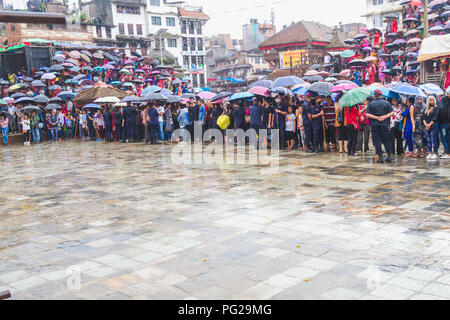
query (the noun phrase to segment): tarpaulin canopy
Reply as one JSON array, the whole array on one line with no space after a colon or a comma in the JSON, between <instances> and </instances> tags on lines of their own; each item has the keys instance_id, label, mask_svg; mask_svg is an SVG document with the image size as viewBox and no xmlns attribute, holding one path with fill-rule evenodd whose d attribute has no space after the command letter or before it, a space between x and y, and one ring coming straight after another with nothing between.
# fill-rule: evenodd
<instances>
[{"instance_id":1,"label":"tarpaulin canopy","mask_svg":"<svg viewBox=\"0 0 450 320\"><path fill-rule=\"evenodd\" d=\"M129 95L125 92L112 87L97 86L87 90L80 93L74 98L74 102L82 105L84 104L91 103L95 100L99 98L108 97L116 97L121 99Z\"/></svg>"},{"instance_id":2,"label":"tarpaulin canopy","mask_svg":"<svg viewBox=\"0 0 450 320\"><path fill-rule=\"evenodd\" d=\"M448 56L450 55L450 33L445 35L433 36L426 38L422 41L421 49L420 47L419 55L417 60L420 62L426 61L432 59Z\"/></svg>"}]
</instances>

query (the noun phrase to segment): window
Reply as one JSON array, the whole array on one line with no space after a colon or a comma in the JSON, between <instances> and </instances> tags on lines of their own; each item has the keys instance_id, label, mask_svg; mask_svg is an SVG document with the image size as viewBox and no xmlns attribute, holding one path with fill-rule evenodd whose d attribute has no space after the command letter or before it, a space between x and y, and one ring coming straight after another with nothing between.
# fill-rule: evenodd
<instances>
[{"instance_id":1,"label":"window","mask_svg":"<svg viewBox=\"0 0 450 320\"><path fill-rule=\"evenodd\" d=\"M97 26L96 29L96 33L98 38L101 38L102 36L102 28L99 26Z\"/></svg>"},{"instance_id":2,"label":"window","mask_svg":"<svg viewBox=\"0 0 450 320\"><path fill-rule=\"evenodd\" d=\"M176 48L177 46L177 40L175 39L170 39L166 40L168 41L168 47L172 48Z\"/></svg>"},{"instance_id":3,"label":"window","mask_svg":"<svg viewBox=\"0 0 450 320\"><path fill-rule=\"evenodd\" d=\"M119 34L123 35L125 34L124 25L123 23L118 23Z\"/></svg>"},{"instance_id":4,"label":"window","mask_svg":"<svg viewBox=\"0 0 450 320\"><path fill-rule=\"evenodd\" d=\"M198 50L201 51L203 50L203 38L197 38L198 46Z\"/></svg>"},{"instance_id":5,"label":"window","mask_svg":"<svg viewBox=\"0 0 450 320\"><path fill-rule=\"evenodd\" d=\"M205 83L205 75L203 74L199 74L200 82L200 87L204 87L206 86Z\"/></svg>"},{"instance_id":6,"label":"window","mask_svg":"<svg viewBox=\"0 0 450 320\"><path fill-rule=\"evenodd\" d=\"M138 24L137 23L136 28L137 35L143 35L142 24Z\"/></svg>"},{"instance_id":7,"label":"window","mask_svg":"<svg viewBox=\"0 0 450 320\"><path fill-rule=\"evenodd\" d=\"M150 0L150 5L153 6L160 6L160 0Z\"/></svg>"},{"instance_id":8,"label":"window","mask_svg":"<svg viewBox=\"0 0 450 320\"><path fill-rule=\"evenodd\" d=\"M198 87L198 79L197 75L192 75L193 83L193 87Z\"/></svg>"},{"instance_id":9,"label":"window","mask_svg":"<svg viewBox=\"0 0 450 320\"><path fill-rule=\"evenodd\" d=\"M128 24L128 33L129 35L133 35L134 33L134 28L133 24Z\"/></svg>"},{"instance_id":10,"label":"window","mask_svg":"<svg viewBox=\"0 0 450 320\"><path fill-rule=\"evenodd\" d=\"M151 17L152 21L152 25L159 25L160 27L161 23L161 17L153 16Z\"/></svg>"},{"instance_id":11,"label":"window","mask_svg":"<svg viewBox=\"0 0 450 320\"><path fill-rule=\"evenodd\" d=\"M105 27L106 38L112 38L111 27Z\"/></svg>"},{"instance_id":12,"label":"window","mask_svg":"<svg viewBox=\"0 0 450 320\"><path fill-rule=\"evenodd\" d=\"M187 68L189 69L189 56L183 56L183 65Z\"/></svg>"},{"instance_id":13,"label":"window","mask_svg":"<svg viewBox=\"0 0 450 320\"><path fill-rule=\"evenodd\" d=\"M202 23L200 21L196 21L195 24L195 28L198 35L201 35L202 33Z\"/></svg>"},{"instance_id":14,"label":"window","mask_svg":"<svg viewBox=\"0 0 450 320\"><path fill-rule=\"evenodd\" d=\"M16 29L14 24L10 24L10 29L11 31L15 31Z\"/></svg>"},{"instance_id":15,"label":"window","mask_svg":"<svg viewBox=\"0 0 450 320\"><path fill-rule=\"evenodd\" d=\"M198 56L197 59L198 67L200 68L204 68L204 58L205 60L204 56Z\"/></svg>"},{"instance_id":16,"label":"window","mask_svg":"<svg viewBox=\"0 0 450 320\"><path fill-rule=\"evenodd\" d=\"M194 69L197 67L197 56L191 56L191 64Z\"/></svg>"},{"instance_id":17,"label":"window","mask_svg":"<svg viewBox=\"0 0 450 320\"><path fill-rule=\"evenodd\" d=\"M166 25L169 26L175 26L175 18L171 17L166 17Z\"/></svg>"},{"instance_id":18,"label":"window","mask_svg":"<svg viewBox=\"0 0 450 320\"><path fill-rule=\"evenodd\" d=\"M186 34L187 32L187 22L185 20L181 20L180 23L181 28L181 32L182 34Z\"/></svg>"},{"instance_id":19,"label":"window","mask_svg":"<svg viewBox=\"0 0 450 320\"><path fill-rule=\"evenodd\" d=\"M195 51L196 49L196 39L194 38L190 38L190 49L191 51Z\"/></svg>"},{"instance_id":20,"label":"window","mask_svg":"<svg viewBox=\"0 0 450 320\"><path fill-rule=\"evenodd\" d=\"M188 39L185 37L183 37L182 40L182 50L184 51L188 51Z\"/></svg>"},{"instance_id":21,"label":"window","mask_svg":"<svg viewBox=\"0 0 450 320\"><path fill-rule=\"evenodd\" d=\"M188 23L189 27L189 34L194 34L195 32L194 33L195 29L194 27L194 23L193 21L189 21Z\"/></svg>"},{"instance_id":22,"label":"window","mask_svg":"<svg viewBox=\"0 0 450 320\"><path fill-rule=\"evenodd\" d=\"M122 5L118 5L117 8L117 13L124 14L134 14L139 15L140 13L140 7L136 6L130 6Z\"/></svg>"}]
</instances>

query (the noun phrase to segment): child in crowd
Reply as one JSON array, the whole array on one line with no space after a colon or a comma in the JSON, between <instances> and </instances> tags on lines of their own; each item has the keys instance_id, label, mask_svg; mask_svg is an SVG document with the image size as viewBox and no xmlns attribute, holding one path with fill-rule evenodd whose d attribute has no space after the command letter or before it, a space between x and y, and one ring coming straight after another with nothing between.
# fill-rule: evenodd
<instances>
[{"instance_id":1,"label":"child in crowd","mask_svg":"<svg viewBox=\"0 0 450 320\"><path fill-rule=\"evenodd\" d=\"M296 129L295 122L296 117L294 113L293 112L293 107L289 105L288 109L288 113L286 117L286 136L287 148L288 150L292 150L294 148L295 134Z\"/></svg>"},{"instance_id":2,"label":"child in crowd","mask_svg":"<svg viewBox=\"0 0 450 320\"><path fill-rule=\"evenodd\" d=\"M30 120L28 116L29 115L25 113L22 120L21 119L22 130L24 137L24 144L25 146L29 146L30 144L30 132L31 128L30 124Z\"/></svg>"}]
</instances>

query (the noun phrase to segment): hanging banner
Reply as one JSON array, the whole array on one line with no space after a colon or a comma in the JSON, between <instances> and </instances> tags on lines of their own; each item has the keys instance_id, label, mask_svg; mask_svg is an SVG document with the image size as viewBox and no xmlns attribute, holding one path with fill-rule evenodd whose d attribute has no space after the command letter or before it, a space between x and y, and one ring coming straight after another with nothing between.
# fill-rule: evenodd
<instances>
[{"instance_id":1,"label":"hanging banner","mask_svg":"<svg viewBox=\"0 0 450 320\"><path fill-rule=\"evenodd\" d=\"M306 49L302 49L300 50L290 51L280 52L280 65L282 69L285 69L293 67L306 65L307 67L309 64L309 59L308 50Z\"/></svg>"}]
</instances>

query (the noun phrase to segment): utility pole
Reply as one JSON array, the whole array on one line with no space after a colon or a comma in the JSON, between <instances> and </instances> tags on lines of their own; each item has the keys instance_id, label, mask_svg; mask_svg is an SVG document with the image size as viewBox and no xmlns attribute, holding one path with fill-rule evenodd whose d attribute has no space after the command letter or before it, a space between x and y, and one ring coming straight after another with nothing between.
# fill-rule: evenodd
<instances>
[{"instance_id":1,"label":"utility pole","mask_svg":"<svg viewBox=\"0 0 450 320\"><path fill-rule=\"evenodd\" d=\"M423 0L424 8L424 19L423 23L424 29L424 38L427 38L429 36L429 32L428 15L428 0Z\"/></svg>"}]
</instances>

